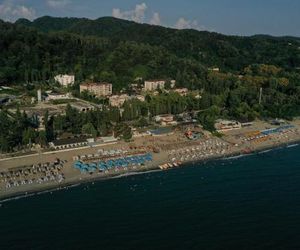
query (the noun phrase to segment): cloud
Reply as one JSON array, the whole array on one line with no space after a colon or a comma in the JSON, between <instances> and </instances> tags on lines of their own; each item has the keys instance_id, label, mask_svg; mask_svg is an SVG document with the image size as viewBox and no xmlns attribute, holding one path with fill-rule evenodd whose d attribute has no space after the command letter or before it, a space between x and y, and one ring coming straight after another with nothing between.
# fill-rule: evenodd
<instances>
[{"instance_id":1,"label":"cloud","mask_svg":"<svg viewBox=\"0 0 300 250\"><path fill-rule=\"evenodd\" d=\"M26 6L21 4L16 3L14 0L6 0L1 4L0 5L0 18L6 21L14 21L20 18L25 18L31 20L33 20L35 17L36 19L36 13L35 9Z\"/></svg>"},{"instance_id":2,"label":"cloud","mask_svg":"<svg viewBox=\"0 0 300 250\"><path fill-rule=\"evenodd\" d=\"M191 27L190 21L186 20L187 19L180 17L182 18L179 18L175 25L175 28L180 29L190 29Z\"/></svg>"},{"instance_id":3,"label":"cloud","mask_svg":"<svg viewBox=\"0 0 300 250\"><path fill-rule=\"evenodd\" d=\"M47 0L47 5L52 8L62 8L66 6L72 2L69 0Z\"/></svg>"},{"instance_id":4,"label":"cloud","mask_svg":"<svg viewBox=\"0 0 300 250\"><path fill-rule=\"evenodd\" d=\"M123 19L130 20L141 23L144 22L145 17L145 13L147 9L147 5L144 3L140 3L142 4L137 4L133 10L123 11L122 11L118 8L114 8L112 11L112 15L113 17Z\"/></svg>"},{"instance_id":5,"label":"cloud","mask_svg":"<svg viewBox=\"0 0 300 250\"><path fill-rule=\"evenodd\" d=\"M148 7L145 2L140 4L137 4L134 9L130 10L122 10L119 8L114 8L112 11L112 16L116 18L134 21L140 23L141 23L145 22L145 18L147 13ZM205 26L199 24L197 20L190 20L183 18L185 17L180 17L177 21L174 27L174 28L179 29L189 29L202 30L206 30ZM147 18L146 22L151 24L154 25L162 25L161 18L160 14L158 12L154 12L151 18L149 19Z\"/></svg>"},{"instance_id":6,"label":"cloud","mask_svg":"<svg viewBox=\"0 0 300 250\"><path fill-rule=\"evenodd\" d=\"M204 30L206 29L205 26L201 25L199 25L197 20L188 20L182 17L178 19L175 25L175 28L178 29L189 29Z\"/></svg>"},{"instance_id":7,"label":"cloud","mask_svg":"<svg viewBox=\"0 0 300 250\"><path fill-rule=\"evenodd\" d=\"M150 21L150 24L155 25L161 25L161 21L159 13L155 12L152 17Z\"/></svg>"}]
</instances>

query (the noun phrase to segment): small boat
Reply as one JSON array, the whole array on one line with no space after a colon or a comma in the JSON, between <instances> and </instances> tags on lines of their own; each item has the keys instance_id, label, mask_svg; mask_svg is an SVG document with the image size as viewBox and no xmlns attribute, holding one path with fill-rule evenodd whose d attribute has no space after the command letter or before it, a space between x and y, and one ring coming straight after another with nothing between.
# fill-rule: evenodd
<instances>
[{"instance_id":1,"label":"small boat","mask_svg":"<svg viewBox=\"0 0 300 250\"><path fill-rule=\"evenodd\" d=\"M159 165L159 167L161 170L165 170L164 169L163 165Z\"/></svg>"},{"instance_id":2,"label":"small boat","mask_svg":"<svg viewBox=\"0 0 300 250\"><path fill-rule=\"evenodd\" d=\"M173 167L173 164L169 163L167 163L168 167L171 168Z\"/></svg>"}]
</instances>

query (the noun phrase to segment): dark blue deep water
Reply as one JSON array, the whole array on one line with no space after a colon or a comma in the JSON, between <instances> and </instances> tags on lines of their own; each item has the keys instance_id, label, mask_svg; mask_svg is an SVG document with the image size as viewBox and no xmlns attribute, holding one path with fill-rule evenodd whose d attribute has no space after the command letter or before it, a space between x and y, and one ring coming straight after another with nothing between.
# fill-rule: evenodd
<instances>
[{"instance_id":1,"label":"dark blue deep water","mask_svg":"<svg viewBox=\"0 0 300 250\"><path fill-rule=\"evenodd\" d=\"M294 249L300 249L300 146L291 148L279 149L267 153L191 166L166 172L157 172L98 182L94 184L83 185L66 190L5 202L0 209L0 249L126 249L130 250L159 249Z\"/></svg>"}]
</instances>

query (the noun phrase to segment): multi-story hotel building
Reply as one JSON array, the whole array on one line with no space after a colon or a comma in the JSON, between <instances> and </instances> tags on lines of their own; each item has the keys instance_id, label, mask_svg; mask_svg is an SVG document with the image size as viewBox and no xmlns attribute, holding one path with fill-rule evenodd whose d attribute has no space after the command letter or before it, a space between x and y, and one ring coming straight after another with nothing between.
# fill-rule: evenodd
<instances>
[{"instance_id":1,"label":"multi-story hotel building","mask_svg":"<svg viewBox=\"0 0 300 250\"><path fill-rule=\"evenodd\" d=\"M80 93L84 92L82 91L87 91L93 94L98 97L107 96L113 95L112 94L112 84L108 83L85 83L80 85Z\"/></svg>"}]
</instances>

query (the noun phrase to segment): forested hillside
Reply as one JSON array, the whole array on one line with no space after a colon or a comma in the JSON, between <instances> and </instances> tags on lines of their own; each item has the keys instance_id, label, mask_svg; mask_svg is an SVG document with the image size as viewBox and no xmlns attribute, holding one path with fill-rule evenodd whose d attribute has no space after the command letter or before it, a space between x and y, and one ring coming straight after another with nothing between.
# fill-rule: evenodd
<instances>
[{"instance_id":1,"label":"forested hillside","mask_svg":"<svg viewBox=\"0 0 300 250\"><path fill-rule=\"evenodd\" d=\"M0 21L0 84L40 83L46 82L58 73L75 73L78 82L88 80L112 82L115 92L128 86L136 77L151 78L172 78L177 80L177 85L199 90L203 93L201 108L218 107L208 114L203 114L206 120L223 115L244 120L249 120L261 116L284 117L292 117L300 114L299 106L300 98L300 44L298 38L288 37L276 38L268 36L241 37L227 36L215 33L201 32L194 30L179 30L136 23L108 17L95 20L72 18L61 18L43 17L32 22L22 19L13 24ZM260 87L263 89L263 97L260 106L258 103ZM221 72L210 72L209 67L219 67Z\"/></svg>"},{"instance_id":2,"label":"forested hillside","mask_svg":"<svg viewBox=\"0 0 300 250\"><path fill-rule=\"evenodd\" d=\"M109 38L115 41L133 41L140 43L149 44L153 46L162 46L177 56L184 58L191 58L199 61L208 66L218 66L230 70L240 70L251 64L256 63L272 64L287 68L300 67L300 58L299 51L300 41L298 38L288 37L277 38L269 36L264 36L260 35L251 37L247 37L227 36L215 33L205 32L201 32L194 30L177 30L163 27L137 23L109 17L100 18L96 20L92 20L81 18L63 18L44 17L36 19L33 23L22 19L16 23L36 28L43 32L63 31L86 36L93 36Z\"/></svg>"}]
</instances>

